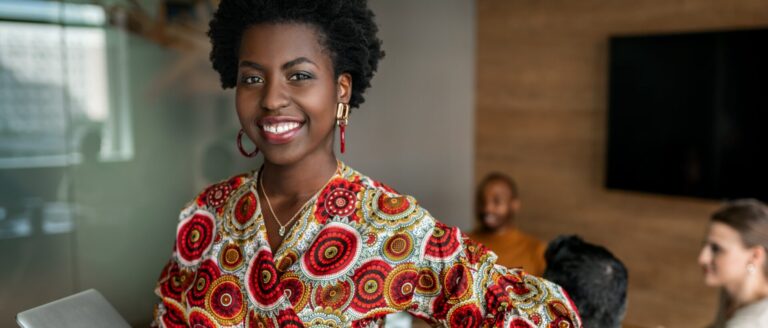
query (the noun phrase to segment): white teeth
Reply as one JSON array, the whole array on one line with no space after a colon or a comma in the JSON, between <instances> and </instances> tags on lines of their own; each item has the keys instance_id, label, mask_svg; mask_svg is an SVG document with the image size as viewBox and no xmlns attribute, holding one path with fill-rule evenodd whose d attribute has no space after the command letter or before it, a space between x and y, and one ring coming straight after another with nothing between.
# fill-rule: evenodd
<instances>
[{"instance_id":1,"label":"white teeth","mask_svg":"<svg viewBox=\"0 0 768 328\"><path fill-rule=\"evenodd\" d=\"M263 129L267 132L275 134L281 134L294 129L300 126L300 124L296 122L283 122L285 123L280 123L269 125L265 125L264 124Z\"/></svg>"}]
</instances>

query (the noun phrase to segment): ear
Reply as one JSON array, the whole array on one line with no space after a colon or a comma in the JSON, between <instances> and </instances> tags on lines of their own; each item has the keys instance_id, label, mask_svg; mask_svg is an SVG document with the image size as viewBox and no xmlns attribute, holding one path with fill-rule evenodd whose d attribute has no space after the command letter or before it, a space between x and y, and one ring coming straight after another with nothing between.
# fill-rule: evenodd
<instances>
[{"instance_id":1,"label":"ear","mask_svg":"<svg viewBox=\"0 0 768 328\"><path fill-rule=\"evenodd\" d=\"M351 100L352 86L352 76L348 73L343 73L338 76L337 82L337 102L347 103Z\"/></svg>"},{"instance_id":2,"label":"ear","mask_svg":"<svg viewBox=\"0 0 768 328\"><path fill-rule=\"evenodd\" d=\"M520 198L512 198L510 202L510 206L511 210L515 213L518 213L521 207L521 203L519 199Z\"/></svg>"},{"instance_id":3,"label":"ear","mask_svg":"<svg viewBox=\"0 0 768 328\"><path fill-rule=\"evenodd\" d=\"M766 255L766 248L762 246L759 245L757 246L752 247L752 261L753 259L755 265L759 268L761 268L765 267Z\"/></svg>"}]
</instances>

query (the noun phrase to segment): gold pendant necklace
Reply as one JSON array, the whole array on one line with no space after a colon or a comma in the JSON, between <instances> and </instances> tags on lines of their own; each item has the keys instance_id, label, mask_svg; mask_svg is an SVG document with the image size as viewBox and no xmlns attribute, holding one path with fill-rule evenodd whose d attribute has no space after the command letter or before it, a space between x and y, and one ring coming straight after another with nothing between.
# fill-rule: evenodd
<instances>
[{"instance_id":1,"label":"gold pendant necklace","mask_svg":"<svg viewBox=\"0 0 768 328\"><path fill-rule=\"evenodd\" d=\"M313 196L309 198L289 220L284 224L281 223L272 207L271 203L263 185L263 178L260 171L258 180L259 182L259 186L267 204L267 206L274 220L279 226L278 232L281 238L286 234L286 228L299 216L312 201L316 199L319 195L338 173L339 171L339 166L337 163L337 168L332 176Z\"/></svg>"}]
</instances>

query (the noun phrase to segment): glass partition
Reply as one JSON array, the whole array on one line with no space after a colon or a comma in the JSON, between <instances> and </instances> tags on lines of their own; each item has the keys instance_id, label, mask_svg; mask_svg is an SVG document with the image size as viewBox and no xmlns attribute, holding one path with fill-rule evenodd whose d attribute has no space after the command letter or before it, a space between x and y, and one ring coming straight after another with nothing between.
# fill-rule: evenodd
<instances>
[{"instance_id":1,"label":"glass partition","mask_svg":"<svg viewBox=\"0 0 768 328\"><path fill-rule=\"evenodd\" d=\"M171 251L178 211L203 186L254 166L235 155L234 140L238 125L233 110L232 95L222 91L207 59L209 45L204 32L212 9L208 2L193 2L170 5L151 1L106 1L100 6L72 1L5 1L0 1L0 251L0 326L14 326L15 313L90 288L98 288L133 326L146 326L151 318L154 283Z\"/></svg>"}]
</instances>

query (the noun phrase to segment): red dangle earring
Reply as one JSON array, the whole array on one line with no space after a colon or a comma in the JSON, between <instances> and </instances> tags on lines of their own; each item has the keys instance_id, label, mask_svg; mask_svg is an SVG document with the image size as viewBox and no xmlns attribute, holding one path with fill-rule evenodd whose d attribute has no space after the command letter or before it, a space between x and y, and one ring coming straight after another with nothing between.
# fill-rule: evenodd
<instances>
[{"instance_id":1,"label":"red dangle earring","mask_svg":"<svg viewBox=\"0 0 768 328\"><path fill-rule=\"evenodd\" d=\"M340 129L340 150L342 154L345 153L345 144L346 140L345 135L345 129L348 124L348 121L350 108L348 104L339 102L337 105L336 122Z\"/></svg>"},{"instance_id":2,"label":"red dangle earring","mask_svg":"<svg viewBox=\"0 0 768 328\"><path fill-rule=\"evenodd\" d=\"M248 157L253 157L257 155L259 151L257 147L253 152L249 153L245 151L242 145L242 137L244 133L244 129L240 129L240 130L237 137L237 145L238 149L243 156Z\"/></svg>"}]
</instances>

